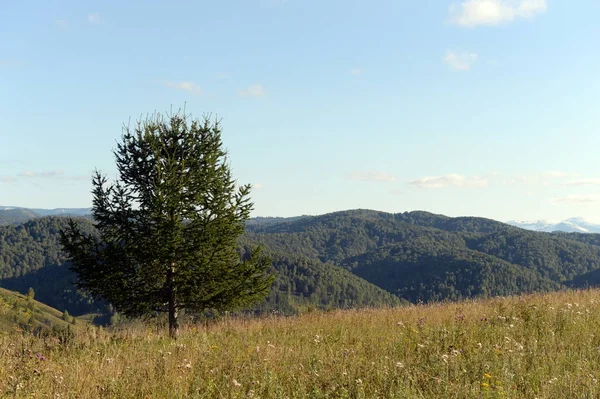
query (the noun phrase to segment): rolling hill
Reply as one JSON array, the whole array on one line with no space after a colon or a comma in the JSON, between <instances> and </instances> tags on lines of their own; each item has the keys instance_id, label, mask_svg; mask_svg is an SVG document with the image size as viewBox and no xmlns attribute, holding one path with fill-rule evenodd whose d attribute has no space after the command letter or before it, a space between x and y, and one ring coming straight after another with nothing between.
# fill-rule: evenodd
<instances>
[{"instance_id":1,"label":"rolling hill","mask_svg":"<svg viewBox=\"0 0 600 399\"><path fill-rule=\"evenodd\" d=\"M394 214L367 210L352 210L323 215L292 218L256 218L248 223L246 233L240 240L240 254L260 244L273 258L273 271L278 274L268 300L251 310L263 313L275 309L285 314L293 314L308 308L324 309L369 306L396 305L402 302L421 302L551 291L572 287L586 287L600 283L600 234L550 233L529 231L489 219L470 217L453 218L419 211ZM108 312L107 305L95 301L75 289L73 283L75 276L70 272L58 241L58 233L68 220L62 217L42 217L21 224L0 227L0 286L25 293L30 286L34 288L38 299L60 310L66 309L72 314ZM93 225L88 219L78 219L89 234L94 234Z\"/></svg>"}]
</instances>

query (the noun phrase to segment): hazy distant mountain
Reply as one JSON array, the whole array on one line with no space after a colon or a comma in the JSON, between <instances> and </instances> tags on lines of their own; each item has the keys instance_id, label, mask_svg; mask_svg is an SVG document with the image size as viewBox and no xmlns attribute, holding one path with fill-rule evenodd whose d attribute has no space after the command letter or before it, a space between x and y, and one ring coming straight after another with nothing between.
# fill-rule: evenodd
<instances>
[{"instance_id":1,"label":"hazy distant mountain","mask_svg":"<svg viewBox=\"0 0 600 399\"><path fill-rule=\"evenodd\" d=\"M528 230L547 232L561 231L562 232L591 233L600 233L600 224L593 224L580 217L575 217L556 223L545 221L536 221L532 222L522 221L510 221L506 223L508 224Z\"/></svg>"},{"instance_id":2,"label":"hazy distant mountain","mask_svg":"<svg viewBox=\"0 0 600 399\"><path fill-rule=\"evenodd\" d=\"M40 209L34 208L30 210L42 216L63 216L67 215L72 216L83 216L91 214L91 208L66 208L44 209Z\"/></svg>"},{"instance_id":3,"label":"hazy distant mountain","mask_svg":"<svg viewBox=\"0 0 600 399\"><path fill-rule=\"evenodd\" d=\"M30 210L22 208L10 207L4 207L0 206L0 225L20 224L32 219L36 218L41 216Z\"/></svg>"},{"instance_id":4,"label":"hazy distant mountain","mask_svg":"<svg viewBox=\"0 0 600 399\"><path fill-rule=\"evenodd\" d=\"M14 206L0 206L0 225L20 224L33 219L46 216L85 216L91 213L91 208L64 208L48 209L36 208L32 209Z\"/></svg>"}]
</instances>

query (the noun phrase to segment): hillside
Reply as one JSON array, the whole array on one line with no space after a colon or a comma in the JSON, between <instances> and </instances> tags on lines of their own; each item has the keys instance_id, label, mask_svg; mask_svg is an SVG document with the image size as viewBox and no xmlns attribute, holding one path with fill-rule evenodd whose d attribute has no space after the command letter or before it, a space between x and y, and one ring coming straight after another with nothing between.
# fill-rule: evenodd
<instances>
[{"instance_id":1,"label":"hillside","mask_svg":"<svg viewBox=\"0 0 600 399\"><path fill-rule=\"evenodd\" d=\"M23 295L16 292L0 288L0 331L26 331L39 333L45 330L50 331L59 331L75 323L75 319L28 296Z\"/></svg>"}]
</instances>

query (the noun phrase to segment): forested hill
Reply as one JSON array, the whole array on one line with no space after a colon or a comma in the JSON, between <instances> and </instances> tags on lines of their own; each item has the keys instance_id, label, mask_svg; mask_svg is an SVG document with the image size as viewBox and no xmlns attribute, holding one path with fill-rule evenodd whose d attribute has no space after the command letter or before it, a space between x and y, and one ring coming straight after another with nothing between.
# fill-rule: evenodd
<instances>
[{"instance_id":1,"label":"forested hill","mask_svg":"<svg viewBox=\"0 0 600 399\"><path fill-rule=\"evenodd\" d=\"M394 214L365 210L352 210L282 222L275 224L248 226L247 235L257 242L286 253L301 253L306 256L343 267L357 275L401 297L411 301L454 299L476 296L505 295L527 292L553 290L573 286L585 286L596 282L600 263L599 235L589 234L542 233L524 230L489 219L470 217L453 218L424 212L411 212Z\"/></svg>"},{"instance_id":2,"label":"forested hill","mask_svg":"<svg viewBox=\"0 0 600 399\"><path fill-rule=\"evenodd\" d=\"M423 212L413 212L394 214L365 210L353 210L317 216L304 216L296 218L256 218L248 222L246 234L240 240L240 254L260 243L271 256L277 277L269 298L254 310L263 311L277 309L284 314L292 314L303 309L395 305L405 300L412 302L519 294L527 292L556 290L568 287L582 287L600 283L600 234L544 233L524 230L488 219L470 217L454 218ZM44 216L19 225L0 226L0 286L25 293L32 286L35 290L37 299L60 310L67 310L74 315L107 311L106 305L95 301L76 291L72 283L76 277L69 271L58 241L58 232L66 225L68 218ZM89 220L79 219L81 225L90 233L95 230Z\"/></svg>"},{"instance_id":3,"label":"forested hill","mask_svg":"<svg viewBox=\"0 0 600 399\"><path fill-rule=\"evenodd\" d=\"M73 284L76 277L68 268L65 256L59 242L59 230L66 227L69 218L61 217L44 217L31 220L20 225L12 225L0 226L0 287L18 291L24 293L31 287L35 289L37 299L59 310L67 310L74 315L89 313L105 313L109 310L106 305L95 301L76 290ZM292 253L280 253L268 250L273 260L273 268L277 276L272 291L267 300L254 310L267 312L276 309L283 313L291 314L303 309L316 308L320 309L396 305L401 302L397 297L340 267ZM94 228L90 220L77 218L79 224L85 232L94 234ZM243 238L241 251L248 249L255 244L249 243L243 248Z\"/></svg>"}]
</instances>

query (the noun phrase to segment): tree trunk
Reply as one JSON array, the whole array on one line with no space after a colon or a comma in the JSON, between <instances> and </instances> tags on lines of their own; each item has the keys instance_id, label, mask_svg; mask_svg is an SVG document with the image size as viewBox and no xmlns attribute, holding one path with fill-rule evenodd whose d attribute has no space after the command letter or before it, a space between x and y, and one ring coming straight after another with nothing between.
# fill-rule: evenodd
<instances>
[{"instance_id":1,"label":"tree trunk","mask_svg":"<svg viewBox=\"0 0 600 399\"><path fill-rule=\"evenodd\" d=\"M178 334L179 330L178 315L178 305L176 296L175 277L174 279L175 269L175 263L173 263L168 273L167 278L169 285L169 301L168 305L169 321L169 334L172 339L177 339Z\"/></svg>"},{"instance_id":2,"label":"tree trunk","mask_svg":"<svg viewBox=\"0 0 600 399\"><path fill-rule=\"evenodd\" d=\"M178 312L176 300L174 291L171 290L169 301L169 336L173 339L177 339L179 330L178 316Z\"/></svg>"}]
</instances>

